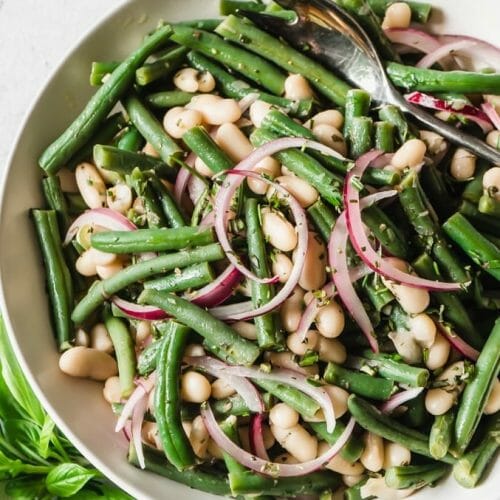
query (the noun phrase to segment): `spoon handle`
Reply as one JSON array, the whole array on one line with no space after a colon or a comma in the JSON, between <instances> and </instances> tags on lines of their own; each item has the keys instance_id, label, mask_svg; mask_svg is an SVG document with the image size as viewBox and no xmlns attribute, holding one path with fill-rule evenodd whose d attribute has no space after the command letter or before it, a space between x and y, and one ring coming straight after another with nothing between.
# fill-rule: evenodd
<instances>
[{"instance_id":1,"label":"spoon handle","mask_svg":"<svg viewBox=\"0 0 500 500\"><path fill-rule=\"evenodd\" d=\"M428 128L442 136L451 142L468 150L495 165L500 165L500 151L490 146L483 141L437 118L431 114L412 104L407 102L399 93L394 92L391 97L392 103L398 106L402 111L411 115Z\"/></svg>"}]
</instances>

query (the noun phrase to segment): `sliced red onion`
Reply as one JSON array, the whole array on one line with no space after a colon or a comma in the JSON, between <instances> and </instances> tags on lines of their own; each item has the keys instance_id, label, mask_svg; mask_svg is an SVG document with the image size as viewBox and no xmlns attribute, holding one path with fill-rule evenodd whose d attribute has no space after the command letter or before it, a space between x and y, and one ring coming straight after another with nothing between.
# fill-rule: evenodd
<instances>
[{"instance_id":1,"label":"sliced red onion","mask_svg":"<svg viewBox=\"0 0 500 500\"><path fill-rule=\"evenodd\" d=\"M181 168L177 174L176 181L174 187L174 198L178 205L182 205L182 199L188 184L188 182L191 176L191 171L187 168ZM185 162L190 168L194 168L194 164L196 159L196 155L191 152L187 157Z\"/></svg>"},{"instance_id":2,"label":"sliced red onion","mask_svg":"<svg viewBox=\"0 0 500 500\"><path fill-rule=\"evenodd\" d=\"M195 367L200 368L211 375L224 380L243 398L250 411L257 413L261 413L265 411L265 407L259 392L251 382L244 377L237 375L228 374L226 369L231 367L220 360L207 356L193 356L184 358L185 362Z\"/></svg>"},{"instance_id":3,"label":"sliced red onion","mask_svg":"<svg viewBox=\"0 0 500 500\"><path fill-rule=\"evenodd\" d=\"M411 47L426 54L434 52L440 48L441 44L435 37L421 30L413 28L392 28L385 30L385 33L391 42Z\"/></svg>"},{"instance_id":4,"label":"sliced red onion","mask_svg":"<svg viewBox=\"0 0 500 500\"><path fill-rule=\"evenodd\" d=\"M420 60L416 65L417 67L422 68L429 68L435 63L440 61L444 58L451 55L455 52L472 47L472 46L476 45L476 41L466 40L458 40L456 41L442 45L437 49L429 53Z\"/></svg>"},{"instance_id":5,"label":"sliced red onion","mask_svg":"<svg viewBox=\"0 0 500 500\"><path fill-rule=\"evenodd\" d=\"M345 429L333 446L325 453L313 460L297 464L283 464L271 462L260 458L247 452L232 441L222 430L217 422L209 404L201 406L201 415L205 423L207 429L211 437L219 447L244 466L259 473L273 477L293 477L306 475L322 467L335 457L347 442L353 431L355 423L353 418L350 419Z\"/></svg>"},{"instance_id":6,"label":"sliced red onion","mask_svg":"<svg viewBox=\"0 0 500 500\"><path fill-rule=\"evenodd\" d=\"M135 406L133 412L132 416L131 431L131 439L137 455L137 459L140 466L143 470L145 468L145 464L144 453L142 443L142 425L144 420L144 416L147 409L148 403L148 395L145 393Z\"/></svg>"},{"instance_id":7,"label":"sliced red onion","mask_svg":"<svg viewBox=\"0 0 500 500\"><path fill-rule=\"evenodd\" d=\"M475 349L467 343L453 331L450 330L438 321L434 321L439 331L446 339L452 346L455 349L464 356L469 359L475 362L478 358L480 353Z\"/></svg>"},{"instance_id":8,"label":"sliced red onion","mask_svg":"<svg viewBox=\"0 0 500 500\"><path fill-rule=\"evenodd\" d=\"M215 223L215 215L214 211L210 212L204 216L200 223L200 228L206 228L213 227Z\"/></svg>"},{"instance_id":9,"label":"sliced red onion","mask_svg":"<svg viewBox=\"0 0 500 500\"><path fill-rule=\"evenodd\" d=\"M307 377L295 371L284 369L274 369L270 372L263 371L256 367L234 366L227 365L226 367L221 369L221 372L240 377L245 377L257 380L269 380L281 383L293 387L309 396L316 401L323 411L328 432L333 432L335 425L335 416L332 402L327 392L321 386L314 386L310 384Z\"/></svg>"},{"instance_id":10,"label":"sliced red onion","mask_svg":"<svg viewBox=\"0 0 500 500\"><path fill-rule=\"evenodd\" d=\"M136 388L127 401L124 406L115 428L115 432L118 432L124 428L127 422L132 416L135 407L139 402L142 398L150 392L154 386L155 380L155 376L153 372L147 379L139 379L137 382L137 386Z\"/></svg>"},{"instance_id":11,"label":"sliced red onion","mask_svg":"<svg viewBox=\"0 0 500 500\"><path fill-rule=\"evenodd\" d=\"M221 274L211 283L200 289L190 294L190 301L202 307L212 308L226 301L233 293L235 289L240 283L243 277L240 271L233 265L229 265L227 269Z\"/></svg>"},{"instance_id":12,"label":"sliced red onion","mask_svg":"<svg viewBox=\"0 0 500 500\"><path fill-rule=\"evenodd\" d=\"M166 319L168 316L163 310L153 306L141 305L127 301L115 295L111 299L114 304L129 317L140 320L148 320L152 321Z\"/></svg>"},{"instance_id":13,"label":"sliced red onion","mask_svg":"<svg viewBox=\"0 0 500 500\"><path fill-rule=\"evenodd\" d=\"M497 130L500 130L500 116L497 111L495 107L490 103L486 102L482 104L481 103L481 107L484 112L493 124Z\"/></svg>"},{"instance_id":14,"label":"sliced red onion","mask_svg":"<svg viewBox=\"0 0 500 500\"><path fill-rule=\"evenodd\" d=\"M346 220L349 237L354 248L359 257L374 271L384 277L393 281L407 286L426 289L430 291L459 291L467 283L449 283L424 279L401 271L382 259L378 253L373 249L369 240L365 233L361 215L361 210L359 192L355 187L352 181L354 177L360 179L370 162L382 154L378 151L370 151L357 160L354 168L347 174L344 186L344 204L346 216Z\"/></svg>"},{"instance_id":15,"label":"sliced red onion","mask_svg":"<svg viewBox=\"0 0 500 500\"><path fill-rule=\"evenodd\" d=\"M241 99L238 102L238 106L239 106L242 113L243 113L248 110L248 109L254 102L258 100L260 96L258 93L254 92L255 93L250 93L246 95Z\"/></svg>"},{"instance_id":16,"label":"sliced red onion","mask_svg":"<svg viewBox=\"0 0 500 500\"><path fill-rule=\"evenodd\" d=\"M486 133L493 129L487 114L478 108L466 103L462 105L457 109L450 103L446 101L418 91L416 91L404 96L408 102L432 109L452 113L460 116L476 123Z\"/></svg>"},{"instance_id":17,"label":"sliced red onion","mask_svg":"<svg viewBox=\"0 0 500 500\"><path fill-rule=\"evenodd\" d=\"M394 395L385 402L380 406L380 411L383 413L390 413L403 404L417 397L424 389L422 386L417 388L412 388L398 393Z\"/></svg>"},{"instance_id":18,"label":"sliced red onion","mask_svg":"<svg viewBox=\"0 0 500 500\"><path fill-rule=\"evenodd\" d=\"M383 154L382 154L372 162L371 167L376 168L382 168L387 166L391 164L391 161L394 155L394 153L385 153Z\"/></svg>"},{"instance_id":19,"label":"sliced red onion","mask_svg":"<svg viewBox=\"0 0 500 500\"><path fill-rule=\"evenodd\" d=\"M71 225L67 231L63 245L68 245L83 225L97 225L112 230L118 230L129 231L137 229L136 225L120 213L112 209L103 207L87 210L80 215Z\"/></svg>"},{"instance_id":20,"label":"sliced red onion","mask_svg":"<svg viewBox=\"0 0 500 500\"><path fill-rule=\"evenodd\" d=\"M243 302L232 304L211 308L209 311L213 316L221 320L226 321L233 321L246 320L251 319L261 314L253 314L253 303L250 301ZM276 307L280 306L278 304Z\"/></svg>"},{"instance_id":21,"label":"sliced red onion","mask_svg":"<svg viewBox=\"0 0 500 500\"><path fill-rule=\"evenodd\" d=\"M194 205L197 203L206 190L207 188L206 184L198 177L194 175L191 175L188 180L187 185L188 193L191 200Z\"/></svg>"},{"instance_id":22,"label":"sliced red onion","mask_svg":"<svg viewBox=\"0 0 500 500\"><path fill-rule=\"evenodd\" d=\"M270 461L270 459L264 444L263 428L263 424L264 416L262 413L252 415L249 426L249 437L250 447L253 454L257 456L257 457L266 461Z\"/></svg>"}]
</instances>

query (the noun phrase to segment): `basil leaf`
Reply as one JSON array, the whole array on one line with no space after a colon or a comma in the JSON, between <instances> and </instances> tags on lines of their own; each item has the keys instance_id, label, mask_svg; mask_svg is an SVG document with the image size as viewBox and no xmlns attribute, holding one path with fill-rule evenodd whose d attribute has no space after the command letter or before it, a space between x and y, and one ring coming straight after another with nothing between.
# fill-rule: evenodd
<instances>
[{"instance_id":1,"label":"basil leaf","mask_svg":"<svg viewBox=\"0 0 500 500\"><path fill-rule=\"evenodd\" d=\"M90 484L71 497L71 500L101 500L105 498L107 500L133 500L133 498L114 485L105 483L106 484L99 483L92 481Z\"/></svg>"},{"instance_id":2,"label":"basil leaf","mask_svg":"<svg viewBox=\"0 0 500 500\"><path fill-rule=\"evenodd\" d=\"M50 449L49 447L54 433L55 424L48 414L47 416L46 414L44 423L39 435L38 449L39 453L42 458L48 458Z\"/></svg>"},{"instance_id":3,"label":"basil leaf","mask_svg":"<svg viewBox=\"0 0 500 500\"><path fill-rule=\"evenodd\" d=\"M43 477L37 476L22 476L8 481L7 481L5 485L4 491L8 498L12 498L18 500L30 500L42 498L46 493L45 482Z\"/></svg>"},{"instance_id":4,"label":"basil leaf","mask_svg":"<svg viewBox=\"0 0 500 500\"><path fill-rule=\"evenodd\" d=\"M89 470L77 464L71 463L64 463L57 466L49 472L46 478L46 487L49 492L53 494L64 498L75 494L84 487L87 482L98 474L96 470Z\"/></svg>"}]
</instances>

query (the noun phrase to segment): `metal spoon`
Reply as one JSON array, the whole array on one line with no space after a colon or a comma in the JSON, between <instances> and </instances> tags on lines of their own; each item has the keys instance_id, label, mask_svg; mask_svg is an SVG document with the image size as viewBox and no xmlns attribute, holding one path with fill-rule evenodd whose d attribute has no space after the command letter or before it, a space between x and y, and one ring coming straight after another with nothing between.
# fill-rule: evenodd
<instances>
[{"instance_id":1,"label":"metal spoon","mask_svg":"<svg viewBox=\"0 0 500 500\"><path fill-rule=\"evenodd\" d=\"M331 0L274 0L283 7L294 10L297 15L296 20L289 21L273 15L244 11L244 15L264 29L281 37L300 50L306 48L308 52L338 74L355 87L363 89L370 93L372 100L379 104L393 104L399 107L402 111L411 115L427 128L494 164L500 164L500 152L479 139L438 119L431 114L408 102L404 98L394 87L387 76L382 62L373 43L358 22Z\"/></svg>"}]
</instances>

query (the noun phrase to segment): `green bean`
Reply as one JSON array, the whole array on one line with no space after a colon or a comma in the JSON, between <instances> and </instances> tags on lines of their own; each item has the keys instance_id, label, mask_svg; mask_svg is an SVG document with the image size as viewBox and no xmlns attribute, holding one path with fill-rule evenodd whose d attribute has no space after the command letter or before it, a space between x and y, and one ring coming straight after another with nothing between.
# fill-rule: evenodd
<instances>
[{"instance_id":1,"label":"green bean","mask_svg":"<svg viewBox=\"0 0 500 500\"><path fill-rule=\"evenodd\" d=\"M443 316L445 320L450 322L457 330L462 337L475 348L481 348L484 342L482 338L479 334L468 313L466 308L462 303L458 294L446 292L434 292L432 296L437 302L443 306ZM419 275L427 279L435 280L439 281L443 279L436 264L429 255L424 253L413 262L412 266Z\"/></svg>"},{"instance_id":2,"label":"green bean","mask_svg":"<svg viewBox=\"0 0 500 500\"><path fill-rule=\"evenodd\" d=\"M492 235L500 237L500 219L489 215L483 214L479 212L476 205L464 199L459 208L459 212L469 220L478 230L487 232L492 234Z\"/></svg>"},{"instance_id":3,"label":"green bean","mask_svg":"<svg viewBox=\"0 0 500 500\"><path fill-rule=\"evenodd\" d=\"M448 236L469 256L469 258L488 273L498 280L500 280L500 249L478 232L470 222L463 216L459 213L456 213L447 220L443 225L443 229Z\"/></svg>"},{"instance_id":4,"label":"green bean","mask_svg":"<svg viewBox=\"0 0 500 500\"><path fill-rule=\"evenodd\" d=\"M334 431L330 433L327 431L325 422L311 422L309 424L320 440L326 441L332 447L344 431L346 427L344 423L337 419ZM348 441L342 448L340 452L341 457L350 463L353 463L357 461L363 453L364 447L363 441L357 435L352 434Z\"/></svg>"},{"instance_id":5,"label":"green bean","mask_svg":"<svg viewBox=\"0 0 500 500\"><path fill-rule=\"evenodd\" d=\"M127 150L112 146L98 144L94 146L93 153L94 163L99 167L116 172L122 175L131 174L136 168L142 171L152 170L174 182L177 170L169 166L161 160L152 156Z\"/></svg>"},{"instance_id":6,"label":"green bean","mask_svg":"<svg viewBox=\"0 0 500 500\"><path fill-rule=\"evenodd\" d=\"M158 430L167 459L180 471L194 465L195 457L189 441L182 427L180 408L180 383L182 356L191 330L187 327L174 321L169 321L165 339L161 344L157 360L157 375L154 407Z\"/></svg>"},{"instance_id":7,"label":"green bean","mask_svg":"<svg viewBox=\"0 0 500 500\"><path fill-rule=\"evenodd\" d=\"M488 464L494 457L500 445L500 413L497 412L490 418L485 435L475 447L463 455L457 462L453 468L453 475L456 481L462 486L468 488L473 488L479 481L482 477Z\"/></svg>"},{"instance_id":8,"label":"green bean","mask_svg":"<svg viewBox=\"0 0 500 500\"><path fill-rule=\"evenodd\" d=\"M371 99L369 92L359 89L352 89L347 92L344 115L344 134L346 138L350 138L350 131L353 117L364 117L368 115L370 109Z\"/></svg>"},{"instance_id":9,"label":"green bean","mask_svg":"<svg viewBox=\"0 0 500 500\"><path fill-rule=\"evenodd\" d=\"M154 252L160 252L170 250L179 250L183 248L195 246L201 246L215 242L215 236L212 228L205 228L185 226L177 228L145 229L138 229L134 231L112 231L98 232L91 235L91 243L92 247L104 252L122 254L131 253Z\"/></svg>"},{"instance_id":10,"label":"green bean","mask_svg":"<svg viewBox=\"0 0 500 500\"><path fill-rule=\"evenodd\" d=\"M172 90L168 91L163 91L154 93L147 95L145 100L147 104L159 109L170 108L178 106L184 106L190 102L192 98L200 94L194 93L186 92L179 90Z\"/></svg>"},{"instance_id":11,"label":"green bean","mask_svg":"<svg viewBox=\"0 0 500 500\"><path fill-rule=\"evenodd\" d=\"M216 29L217 33L234 42L242 45L249 50L267 58L278 66L291 73L303 74L320 92L333 102L341 106L345 106L346 93L351 87L322 66L273 36L249 23L232 15L225 18Z\"/></svg>"},{"instance_id":12,"label":"green bean","mask_svg":"<svg viewBox=\"0 0 500 500\"><path fill-rule=\"evenodd\" d=\"M93 61L91 67L91 71L89 79L90 85L98 87L102 85L104 76L111 74L120 65L120 61Z\"/></svg>"},{"instance_id":13,"label":"green bean","mask_svg":"<svg viewBox=\"0 0 500 500\"><path fill-rule=\"evenodd\" d=\"M494 198L493 198L488 194L483 194L479 200L478 207L479 212L485 214L498 218L500 215L500 202Z\"/></svg>"},{"instance_id":14,"label":"green bean","mask_svg":"<svg viewBox=\"0 0 500 500\"><path fill-rule=\"evenodd\" d=\"M138 357L137 364L137 371L140 376L146 376L153 372L156 368L158 363L158 354L161 348L162 344L165 340L165 336L161 338L156 340L143 349Z\"/></svg>"},{"instance_id":15,"label":"green bean","mask_svg":"<svg viewBox=\"0 0 500 500\"><path fill-rule=\"evenodd\" d=\"M257 1L253 0L221 0L219 3L220 14L224 16L237 13L237 11L242 9L247 11L260 12L264 11L266 9L266 5Z\"/></svg>"},{"instance_id":16,"label":"green bean","mask_svg":"<svg viewBox=\"0 0 500 500\"><path fill-rule=\"evenodd\" d=\"M430 415L427 411L425 407L425 393L423 392L418 395L418 396L411 400L405 403L407 410L403 416L404 422L409 426L413 428L421 428L425 426L430 419Z\"/></svg>"},{"instance_id":17,"label":"green bean","mask_svg":"<svg viewBox=\"0 0 500 500\"><path fill-rule=\"evenodd\" d=\"M117 293L124 288L136 282L146 279L155 275L168 272L177 268L184 268L197 263L215 261L224 258L224 253L220 245L215 243L207 246L192 249L184 250L174 253L163 255L150 260L132 264L113 276L104 280L95 282L88 291L87 295L82 298L73 311L71 318L76 324L80 324L109 297Z\"/></svg>"},{"instance_id":18,"label":"green bean","mask_svg":"<svg viewBox=\"0 0 500 500\"><path fill-rule=\"evenodd\" d=\"M351 414L360 426L367 430L376 434L390 441L400 444L415 453L431 458L428 445L428 437L424 434L406 427L390 417L381 413L377 408L361 398L353 394L348 398L348 407ZM455 463L455 459L447 453L441 460L451 464Z\"/></svg>"},{"instance_id":19,"label":"green bean","mask_svg":"<svg viewBox=\"0 0 500 500\"><path fill-rule=\"evenodd\" d=\"M463 192L462 193L462 198L474 204L477 204L482 195L484 190L483 185L483 176L486 171L490 168L489 163L483 160L478 159L477 166L474 174L474 178L467 183Z\"/></svg>"},{"instance_id":20,"label":"green bean","mask_svg":"<svg viewBox=\"0 0 500 500\"><path fill-rule=\"evenodd\" d=\"M97 91L80 114L61 136L48 147L39 159L39 165L49 174L54 174L83 146L87 143L97 130L108 114L122 96L130 87L134 79L135 71L146 59L151 53L165 42L172 33L172 29L168 24L160 28L147 38L143 45L137 50L116 69L109 78Z\"/></svg>"},{"instance_id":21,"label":"green bean","mask_svg":"<svg viewBox=\"0 0 500 500\"><path fill-rule=\"evenodd\" d=\"M120 138L117 145L118 149L125 151L133 152L134 153L138 151L142 148L144 144L144 140L137 128L132 125L130 125ZM95 154L95 146L94 148L94 156Z\"/></svg>"},{"instance_id":22,"label":"green bean","mask_svg":"<svg viewBox=\"0 0 500 500\"><path fill-rule=\"evenodd\" d=\"M409 5L411 10L412 17L410 18L415 22L421 23L425 23L428 21L432 8L431 4L422 2L410 1L404 2ZM379 16L383 17L388 6L397 1L398 0L367 0L373 11Z\"/></svg>"},{"instance_id":23,"label":"green bean","mask_svg":"<svg viewBox=\"0 0 500 500\"><path fill-rule=\"evenodd\" d=\"M50 208L56 212L58 220L61 230L65 232L68 228L70 224L70 218L67 200L62 191L59 177L55 176L47 176L42 181L42 186L45 198Z\"/></svg>"},{"instance_id":24,"label":"green bean","mask_svg":"<svg viewBox=\"0 0 500 500\"><path fill-rule=\"evenodd\" d=\"M179 321L185 324L204 337L206 343L216 349L218 354L223 360L231 363L248 365L253 363L261 353L256 345L242 337L229 326L214 317L207 311L186 300L171 294L150 289L146 289L139 298L139 302L159 307Z\"/></svg>"},{"instance_id":25,"label":"green bean","mask_svg":"<svg viewBox=\"0 0 500 500\"><path fill-rule=\"evenodd\" d=\"M363 289L376 311L382 311L388 304L394 300L394 295L383 284L379 278L375 277L371 281L363 282Z\"/></svg>"},{"instance_id":26,"label":"green bean","mask_svg":"<svg viewBox=\"0 0 500 500\"><path fill-rule=\"evenodd\" d=\"M386 67L387 72L394 85L401 87L409 91L440 92L450 91L468 94L500 94L500 75L477 72L459 71L442 71L430 69L424 69L411 66L407 66L394 62L389 62Z\"/></svg>"},{"instance_id":27,"label":"green bean","mask_svg":"<svg viewBox=\"0 0 500 500\"><path fill-rule=\"evenodd\" d=\"M367 0L336 0L336 2L349 12L359 22L371 39L381 55L382 58L386 60L400 61L401 59L382 29L380 20L371 7Z\"/></svg>"},{"instance_id":28,"label":"green bean","mask_svg":"<svg viewBox=\"0 0 500 500\"><path fill-rule=\"evenodd\" d=\"M176 47L174 48L155 60L154 62L145 64L136 70L135 76L137 84L141 86L147 85L159 79L171 76L181 65L185 58L187 51L187 49L183 47Z\"/></svg>"},{"instance_id":29,"label":"green bean","mask_svg":"<svg viewBox=\"0 0 500 500\"><path fill-rule=\"evenodd\" d=\"M390 153L394 152L395 148L394 139L395 126L391 123L386 121L379 121L374 124L375 145L375 149L380 150L386 153Z\"/></svg>"},{"instance_id":30,"label":"green bean","mask_svg":"<svg viewBox=\"0 0 500 500\"><path fill-rule=\"evenodd\" d=\"M456 197L452 196L449 191L446 184L443 172L434 165L424 165L420 173L420 181L423 189L431 205L435 208L436 214L440 220L442 220L448 217L456 210L457 204Z\"/></svg>"},{"instance_id":31,"label":"green bean","mask_svg":"<svg viewBox=\"0 0 500 500\"><path fill-rule=\"evenodd\" d=\"M174 166L177 160L182 157L182 151L172 138L168 136L163 127L153 114L147 109L137 96L131 94L123 103L131 121L144 137L153 147L158 153L161 159L169 166Z\"/></svg>"},{"instance_id":32,"label":"green bean","mask_svg":"<svg viewBox=\"0 0 500 500\"><path fill-rule=\"evenodd\" d=\"M350 144L350 150L352 158L357 158L361 156L372 148L373 124L373 120L368 117L352 117L349 134Z\"/></svg>"},{"instance_id":33,"label":"green bean","mask_svg":"<svg viewBox=\"0 0 500 500\"><path fill-rule=\"evenodd\" d=\"M340 483L339 476L328 471L314 472L308 475L296 477L276 478L258 474L246 468L228 454L224 452L224 461L229 473L229 480L231 487L231 491L234 496L245 495L269 495L283 497L318 493L330 489L336 489ZM231 440L238 442L238 437L235 417L230 417L221 424L223 430Z\"/></svg>"},{"instance_id":34,"label":"green bean","mask_svg":"<svg viewBox=\"0 0 500 500\"><path fill-rule=\"evenodd\" d=\"M379 119L387 122L392 124L395 128L398 134L399 139L402 144L408 140L417 136L409 125L406 119L399 108L394 105L385 105L380 108L378 113Z\"/></svg>"},{"instance_id":35,"label":"green bean","mask_svg":"<svg viewBox=\"0 0 500 500\"><path fill-rule=\"evenodd\" d=\"M230 169L234 166L234 162L230 158L215 142L210 136L203 126L199 126L189 129L183 136L183 140L187 147L201 159L207 166L211 170L215 173Z\"/></svg>"},{"instance_id":36,"label":"green bean","mask_svg":"<svg viewBox=\"0 0 500 500\"><path fill-rule=\"evenodd\" d=\"M223 94L231 98L240 99L249 94L258 94L260 100L281 108L285 110L294 116L302 117L307 117L311 112L313 105L313 99L307 99L296 101L266 93L256 88L250 87L246 82L239 80L220 66L201 54L193 51L188 54L187 58L192 66L201 71L209 71L218 83L221 89Z\"/></svg>"},{"instance_id":37,"label":"green bean","mask_svg":"<svg viewBox=\"0 0 500 500\"><path fill-rule=\"evenodd\" d=\"M214 472L206 472L197 468L190 469L179 471L165 458L164 454L153 448L147 445L143 445L143 449L145 460L145 469L154 473L192 488L212 494L223 496L231 496L231 491L227 477L215 474ZM129 449L128 456L128 461L134 466L139 468L140 466L135 448L131 442Z\"/></svg>"},{"instance_id":38,"label":"green bean","mask_svg":"<svg viewBox=\"0 0 500 500\"><path fill-rule=\"evenodd\" d=\"M377 354L365 349L363 356L368 359L367 365L375 368L380 376L399 383L415 387L425 387L429 379L430 375L428 369L411 366L403 362L396 360L394 355L381 353Z\"/></svg>"},{"instance_id":39,"label":"green bean","mask_svg":"<svg viewBox=\"0 0 500 500\"><path fill-rule=\"evenodd\" d=\"M186 218L181 208L177 204L169 190L158 177L152 176L149 181L153 190L157 197L158 201L162 208L168 226L175 229L183 227L187 225Z\"/></svg>"},{"instance_id":40,"label":"green bean","mask_svg":"<svg viewBox=\"0 0 500 500\"><path fill-rule=\"evenodd\" d=\"M455 417L454 409L453 408L444 414L436 416L429 435L429 451L434 458L438 460L444 457L448 453L452 440Z\"/></svg>"},{"instance_id":41,"label":"green bean","mask_svg":"<svg viewBox=\"0 0 500 500\"><path fill-rule=\"evenodd\" d=\"M432 485L450 471L449 465L443 464L434 464L418 465L394 466L387 469L384 476L386 484L389 488L400 489L407 489L411 488L418 489L428 485Z\"/></svg>"},{"instance_id":42,"label":"green bean","mask_svg":"<svg viewBox=\"0 0 500 500\"><path fill-rule=\"evenodd\" d=\"M120 382L121 396L127 398L135 389L134 379L136 374L136 365L135 346L127 325L124 320L113 316L107 307L104 312L104 322L107 330L112 342L118 366L118 371Z\"/></svg>"},{"instance_id":43,"label":"green bean","mask_svg":"<svg viewBox=\"0 0 500 500\"><path fill-rule=\"evenodd\" d=\"M214 275L212 269L208 263L203 262L201 263L192 265L181 270L168 275L144 282L144 288L149 289L149 288L161 291L170 292L178 292L185 291L189 289L197 289L209 283L214 280Z\"/></svg>"},{"instance_id":44,"label":"green bean","mask_svg":"<svg viewBox=\"0 0 500 500\"><path fill-rule=\"evenodd\" d=\"M454 446L459 454L463 453L469 444L480 422L484 408L500 370L500 319L497 319L493 328L476 362L474 374L466 386L462 394L458 407L454 431Z\"/></svg>"},{"instance_id":45,"label":"green bean","mask_svg":"<svg viewBox=\"0 0 500 500\"><path fill-rule=\"evenodd\" d=\"M286 165L289 170L316 188L323 198L335 207L339 207L341 203L341 198L340 189L343 182L341 178L326 169L315 159L301 151L290 149L279 153L275 155L280 162ZM260 146L276 138L274 134L264 129L255 129L250 138L253 145Z\"/></svg>"},{"instance_id":46,"label":"green bean","mask_svg":"<svg viewBox=\"0 0 500 500\"><path fill-rule=\"evenodd\" d=\"M330 362L327 366L324 375L325 381L343 388L350 392L377 400L385 400L389 398L395 390L395 386L393 381L382 378L378 378L364 373L348 370L334 363Z\"/></svg>"},{"instance_id":47,"label":"green bean","mask_svg":"<svg viewBox=\"0 0 500 500\"><path fill-rule=\"evenodd\" d=\"M73 330L70 317L73 299L72 294L71 281L68 270L61 251L62 245L57 227L57 216L54 210L33 210L32 214L45 267L47 289L52 309L52 316L57 338L58 346L61 351L70 348L73 335Z\"/></svg>"},{"instance_id":48,"label":"green bean","mask_svg":"<svg viewBox=\"0 0 500 500\"><path fill-rule=\"evenodd\" d=\"M211 32L215 30L215 29L221 21L219 18L214 18L212 19L209 18L205 19L198 19L173 23L177 26L185 26Z\"/></svg>"},{"instance_id":49,"label":"green bean","mask_svg":"<svg viewBox=\"0 0 500 500\"><path fill-rule=\"evenodd\" d=\"M229 43L216 34L211 33L186 27L174 26L174 32L171 38L175 42L200 52L208 57L216 60L242 74L246 77L260 85L274 94L281 95L284 91L284 84L286 77L275 65L258 56ZM218 32L220 25L214 30Z\"/></svg>"},{"instance_id":50,"label":"green bean","mask_svg":"<svg viewBox=\"0 0 500 500\"><path fill-rule=\"evenodd\" d=\"M271 276L264 236L262 231L259 205L257 198L249 198L245 200L245 211L246 233L248 249L248 254L252 270L260 278L266 278ZM259 346L263 349L275 349L281 345L281 338L275 314L269 312L268 314L257 316L254 320L257 332L257 339ZM263 284L252 280L251 287L252 302L254 307L257 308L262 306L270 301L274 295L274 287L270 284Z\"/></svg>"},{"instance_id":51,"label":"green bean","mask_svg":"<svg viewBox=\"0 0 500 500\"><path fill-rule=\"evenodd\" d=\"M307 209L307 211L310 216L315 227L323 239L325 243L328 243L332 231L334 226L336 217L332 209L328 206L324 204L320 197L316 202Z\"/></svg>"},{"instance_id":52,"label":"green bean","mask_svg":"<svg viewBox=\"0 0 500 500\"><path fill-rule=\"evenodd\" d=\"M88 207L83 199L79 193L65 193L65 197L67 201L69 214L72 215L80 215L81 212L86 210Z\"/></svg>"}]
</instances>

